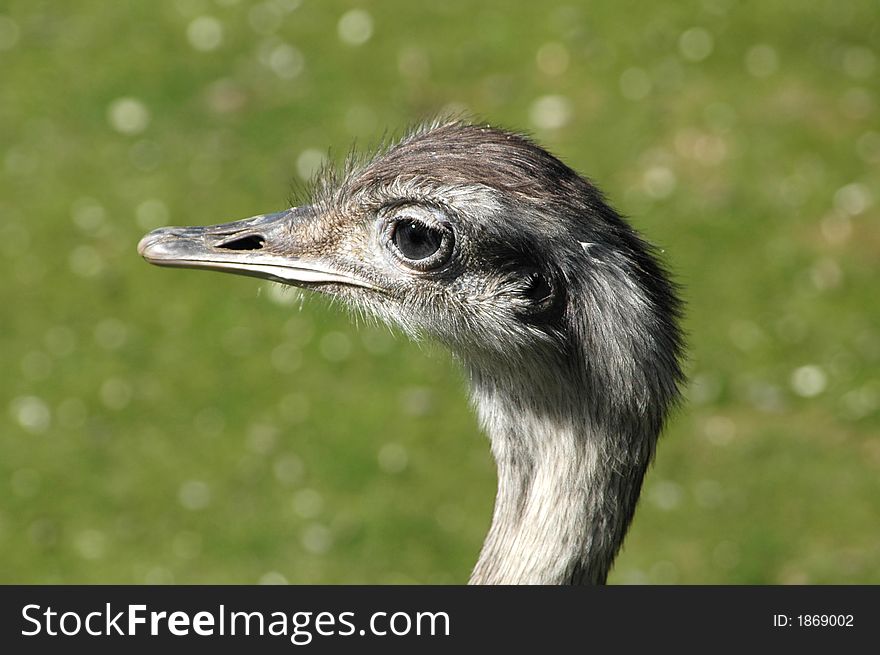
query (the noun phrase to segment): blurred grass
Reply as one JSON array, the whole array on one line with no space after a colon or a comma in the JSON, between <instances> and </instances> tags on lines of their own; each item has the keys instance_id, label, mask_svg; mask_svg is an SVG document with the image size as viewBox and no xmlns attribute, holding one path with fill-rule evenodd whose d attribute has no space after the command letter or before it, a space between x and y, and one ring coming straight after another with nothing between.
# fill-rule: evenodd
<instances>
[{"instance_id":1,"label":"blurred grass","mask_svg":"<svg viewBox=\"0 0 880 655\"><path fill-rule=\"evenodd\" d=\"M134 253L139 236L158 224L212 223L285 207L292 179L306 176L329 146L339 158L354 140L366 145L437 112L465 111L506 126L523 128L599 184L647 237L660 244L686 290L691 347L689 400L664 435L640 507L610 582L753 583L880 583L880 310L877 303L878 215L880 20L875 2L774 2L449 3L184 0L57 3L17 0L0 2L0 171L0 367L0 582L464 582L488 525L494 488L494 467L466 403L462 378L443 351L361 326L312 299L251 280L149 268Z\"/></svg>"}]
</instances>

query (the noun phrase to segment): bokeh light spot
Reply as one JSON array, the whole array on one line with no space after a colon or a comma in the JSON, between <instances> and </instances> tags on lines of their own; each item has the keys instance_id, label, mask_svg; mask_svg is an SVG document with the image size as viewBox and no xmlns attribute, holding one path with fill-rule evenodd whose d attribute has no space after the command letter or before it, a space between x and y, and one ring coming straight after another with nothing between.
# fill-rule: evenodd
<instances>
[{"instance_id":1,"label":"bokeh light spot","mask_svg":"<svg viewBox=\"0 0 880 655\"><path fill-rule=\"evenodd\" d=\"M180 503L184 508L195 511L203 509L209 506L211 501L211 490L206 482L198 480L188 480L181 485L178 492L178 499Z\"/></svg>"},{"instance_id":2,"label":"bokeh light spot","mask_svg":"<svg viewBox=\"0 0 880 655\"><path fill-rule=\"evenodd\" d=\"M705 29L698 27L694 27L683 32L680 37L678 42L679 50L683 57L688 60L694 62L699 62L704 60L711 54L714 47L714 40L711 34Z\"/></svg>"},{"instance_id":3,"label":"bokeh light spot","mask_svg":"<svg viewBox=\"0 0 880 655\"><path fill-rule=\"evenodd\" d=\"M560 95L548 95L537 98L532 104L529 113L530 121L536 128L550 130L564 127L571 119L573 110L571 101L567 97Z\"/></svg>"},{"instance_id":4,"label":"bokeh light spot","mask_svg":"<svg viewBox=\"0 0 880 655\"><path fill-rule=\"evenodd\" d=\"M776 51L772 46L765 44L758 44L750 48L747 52L745 58L745 62L746 70L752 75L759 78L765 78L775 73L779 67L779 58Z\"/></svg>"},{"instance_id":5,"label":"bokeh light spot","mask_svg":"<svg viewBox=\"0 0 880 655\"><path fill-rule=\"evenodd\" d=\"M822 368L816 365L805 365L794 370L791 375L790 381L793 391L798 395L807 398L811 398L819 395L825 390L827 383L827 377Z\"/></svg>"},{"instance_id":6,"label":"bokeh light spot","mask_svg":"<svg viewBox=\"0 0 880 655\"><path fill-rule=\"evenodd\" d=\"M625 70L621 75L619 82L621 92L624 97L631 100L640 100L645 98L650 92L652 87L652 83L651 79L643 69L634 67Z\"/></svg>"},{"instance_id":7,"label":"bokeh light spot","mask_svg":"<svg viewBox=\"0 0 880 655\"><path fill-rule=\"evenodd\" d=\"M397 443L387 443L380 448L377 459L380 467L384 472L392 474L400 473L407 468L409 461L409 457L405 448L401 445Z\"/></svg>"},{"instance_id":8,"label":"bokeh light spot","mask_svg":"<svg viewBox=\"0 0 880 655\"><path fill-rule=\"evenodd\" d=\"M16 398L10 403L10 412L13 418L23 429L34 434L45 433L50 426L51 420L51 412L44 400L36 396L25 396Z\"/></svg>"},{"instance_id":9,"label":"bokeh light spot","mask_svg":"<svg viewBox=\"0 0 880 655\"><path fill-rule=\"evenodd\" d=\"M297 173L302 180L311 180L326 162L327 158L326 153L320 150L312 148L308 148L300 153L297 159L296 166Z\"/></svg>"},{"instance_id":10,"label":"bokeh light spot","mask_svg":"<svg viewBox=\"0 0 880 655\"><path fill-rule=\"evenodd\" d=\"M335 331L326 334L321 340L319 346L320 352L325 359L332 362L341 362L347 359L351 356L353 346L350 338L346 333Z\"/></svg>"},{"instance_id":11,"label":"bokeh light spot","mask_svg":"<svg viewBox=\"0 0 880 655\"><path fill-rule=\"evenodd\" d=\"M199 16L194 19L188 24L186 32L189 43L196 50L205 52L217 49L223 43L223 25L217 18L210 16Z\"/></svg>"},{"instance_id":12,"label":"bokeh light spot","mask_svg":"<svg viewBox=\"0 0 880 655\"><path fill-rule=\"evenodd\" d=\"M341 40L348 45L357 46L364 44L370 39L373 33L373 21L371 16L367 11L360 9L352 9L344 14L340 19L337 26L338 35Z\"/></svg>"},{"instance_id":13,"label":"bokeh light spot","mask_svg":"<svg viewBox=\"0 0 880 655\"><path fill-rule=\"evenodd\" d=\"M132 135L141 133L148 127L150 120L150 113L143 101L130 97L123 97L113 101L108 108L108 120L112 128L123 134Z\"/></svg>"},{"instance_id":14,"label":"bokeh light spot","mask_svg":"<svg viewBox=\"0 0 880 655\"><path fill-rule=\"evenodd\" d=\"M536 57L536 63L539 70L546 75L555 76L563 75L568 68L570 60L569 52L563 44L556 42L550 42L541 46L537 52Z\"/></svg>"},{"instance_id":15,"label":"bokeh light spot","mask_svg":"<svg viewBox=\"0 0 880 655\"><path fill-rule=\"evenodd\" d=\"M324 504L322 496L313 489L302 489L295 494L292 502L295 513L302 518L310 519L318 516L322 511Z\"/></svg>"}]
</instances>

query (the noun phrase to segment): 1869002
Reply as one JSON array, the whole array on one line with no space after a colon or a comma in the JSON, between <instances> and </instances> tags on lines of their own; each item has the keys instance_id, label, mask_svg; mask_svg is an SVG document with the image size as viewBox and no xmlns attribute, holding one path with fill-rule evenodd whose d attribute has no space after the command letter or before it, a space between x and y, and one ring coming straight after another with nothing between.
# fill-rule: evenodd
<instances>
[{"instance_id":1,"label":"1869002","mask_svg":"<svg viewBox=\"0 0 880 655\"><path fill-rule=\"evenodd\" d=\"M796 619L799 626L804 627L853 627L854 621L853 615L849 614L805 614L803 615L797 615Z\"/></svg>"}]
</instances>

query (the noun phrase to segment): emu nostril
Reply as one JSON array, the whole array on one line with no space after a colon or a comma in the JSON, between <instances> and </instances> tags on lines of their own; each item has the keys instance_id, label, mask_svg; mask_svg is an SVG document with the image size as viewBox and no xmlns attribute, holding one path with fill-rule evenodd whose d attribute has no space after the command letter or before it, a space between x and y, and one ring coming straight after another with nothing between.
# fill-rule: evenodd
<instances>
[{"instance_id":1,"label":"emu nostril","mask_svg":"<svg viewBox=\"0 0 880 655\"><path fill-rule=\"evenodd\" d=\"M249 235L244 237L239 238L220 244L215 247L219 248L233 250L261 250L265 243L265 239L259 235Z\"/></svg>"}]
</instances>

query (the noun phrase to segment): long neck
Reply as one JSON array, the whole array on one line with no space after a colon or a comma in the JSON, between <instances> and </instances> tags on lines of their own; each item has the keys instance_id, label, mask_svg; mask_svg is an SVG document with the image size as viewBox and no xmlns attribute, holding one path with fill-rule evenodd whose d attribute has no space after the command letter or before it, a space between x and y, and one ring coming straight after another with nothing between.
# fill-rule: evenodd
<instances>
[{"instance_id":1,"label":"long neck","mask_svg":"<svg viewBox=\"0 0 880 655\"><path fill-rule=\"evenodd\" d=\"M527 383L500 376L486 376L472 372L472 396L482 423L489 436L498 471L498 489L491 527L470 580L471 584L603 584L632 517L646 467L652 454L656 434L642 434L638 425L592 418L588 399L570 396L574 381L536 373Z\"/></svg>"}]
</instances>

